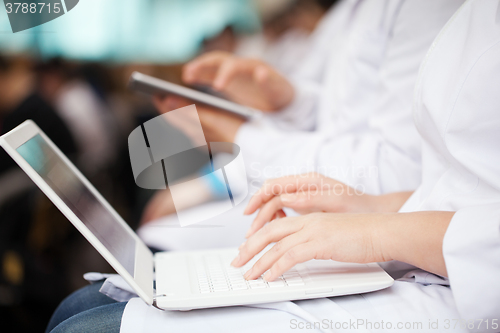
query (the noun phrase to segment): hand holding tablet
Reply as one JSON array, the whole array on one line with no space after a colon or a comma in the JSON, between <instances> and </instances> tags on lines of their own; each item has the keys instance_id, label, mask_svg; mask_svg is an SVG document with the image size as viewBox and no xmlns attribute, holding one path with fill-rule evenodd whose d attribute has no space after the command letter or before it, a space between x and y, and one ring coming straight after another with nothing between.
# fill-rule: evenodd
<instances>
[{"instance_id":1,"label":"hand holding tablet","mask_svg":"<svg viewBox=\"0 0 500 333\"><path fill-rule=\"evenodd\" d=\"M153 77L138 72L134 72L131 76L129 84L130 88L137 91L148 94L172 94L178 96L213 107L232 114L242 118L247 119L258 117L261 113L261 111L245 106L217 97L188 88L172 83Z\"/></svg>"}]
</instances>

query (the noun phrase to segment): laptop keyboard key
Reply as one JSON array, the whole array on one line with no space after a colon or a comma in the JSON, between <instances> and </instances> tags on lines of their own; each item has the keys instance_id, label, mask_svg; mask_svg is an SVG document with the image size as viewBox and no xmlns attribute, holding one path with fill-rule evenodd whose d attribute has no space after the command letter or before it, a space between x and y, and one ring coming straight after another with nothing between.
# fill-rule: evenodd
<instances>
[{"instance_id":1,"label":"laptop keyboard key","mask_svg":"<svg viewBox=\"0 0 500 333\"><path fill-rule=\"evenodd\" d=\"M248 288L247 284L245 283L240 283L236 284L231 284L231 289L234 290L247 290Z\"/></svg>"},{"instance_id":2,"label":"laptop keyboard key","mask_svg":"<svg viewBox=\"0 0 500 333\"><path fill-rule=\"evenodd\" d=\"M267 288L267 284L265 283L260 283L256 284L251 284L250 287L252 289L258 289Z\"/></svg>"},{"instance_id":3,"label":"laptop keyboard key","mask_svg":"<svg viewBox=\"0 0 500 333\"><path fill-rule=\"evenodd\" d=\"M227 260L221 257L211 255L207 257L201 256L193 259L194 266L198 279L199 290L201 294L217 292L238 291L252 289L279 288L284 288L288 287L301 286L306 285L298 272L294 269L290 270L274 281L270 282L265 281L262 276L255 280L248 281L243 278L243 275L246 270L241 268L236 268L232 267L227 264L231 258L226 258Z\"/></svg>"},{"instance_id":4,"label":"laptop keyboard key","mask_svg":"<svg viewBox=\"0 0 500 333\"><path fill-rule=\"evenodd\" d=\"M229 287L227 285L225 286L216 286L214 287L214 291L229 291Z\"/></svg>"},{"instance_id":5,"label":"laptop keyboard key","mask_svg":"<svg viewBox=\"0 0 500 333\"><path fill-rule=\"evenodd\" d=\"M270 288L285 287L285 284L283 280L279 279L276 280L271 282L268 282L268 284Z\"/></svg>"}]
</instances>

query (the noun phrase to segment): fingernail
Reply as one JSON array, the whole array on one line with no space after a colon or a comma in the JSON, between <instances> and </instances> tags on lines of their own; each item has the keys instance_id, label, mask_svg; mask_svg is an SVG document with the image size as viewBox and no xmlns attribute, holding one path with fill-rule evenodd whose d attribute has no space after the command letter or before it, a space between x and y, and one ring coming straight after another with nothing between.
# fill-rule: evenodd
<instances>
[{"instance_id":1,"label":"fingernail","mask_svg":"<svg viewBox=\"0 0 500 333\"><path fill-rule=\"evenodd\" d=\"M250 276L251 276L253 268L252 268L246 272L243 277L244 277L247 281Z\"/></svg>"},{"instance_id":2,"label":"fingernail","mask_svg":"<svg viewBox=\"0 0 500 333\"><path fill-rule=\"evenodd\" d=\"M239 246L238 250L242 250L240 249L243 248L246 243L246 241L245 241Z\"/></svg>"},{"instance_id":3,"label":"fingernail","mask_svg":"<svg viewBox=\"0 0 500 333\"><path fill-rule=\"evenodd\" d=\"M235 267L240 260L240 254L238 254L234 259L231 264L231 266Z\"/></svg>"},{"instance_id":4,"label":"fingernail","mask_svg":"<svg viewBox=\"0 0 500 333\"><path fill-rule=\"evenodd\" d=\"M268 270L268 271L264 276L263 278L268 282L269 282L273 281L271 279L272 275L271 270Z\"/></svg>"},{"instance_id":5,"label":"fingernail","mask_svg":"<svg viewBox=\"0 0 500 333\"><path fill-rule=\"evenodd\" d=\"M284 202L289 202L287 203L293 202L297 200L297 195L293 194L285 194L281 195L281 201Z\"/></svg>"}]
</instances>

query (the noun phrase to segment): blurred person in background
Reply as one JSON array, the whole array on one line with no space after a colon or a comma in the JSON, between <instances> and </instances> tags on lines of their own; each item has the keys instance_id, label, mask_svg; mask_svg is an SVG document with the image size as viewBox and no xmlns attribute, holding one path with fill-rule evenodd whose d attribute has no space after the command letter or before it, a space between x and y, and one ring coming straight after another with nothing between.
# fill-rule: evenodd
<instances>
[{"instance_id":1,"label":"blurred person in background","mask_svg":"<svg viewBox=\"0 0 500 333\"><path fill-rule=\"evenodd\" d=\"M337 0L300 0L278 1L274 2L258 0L256 4L263 21L263 28L262 33L249 36L243 36L240 40L234 53L238 56L250 58L256 58L264 61L283 75L287 76L292 74L308 55L313 44L318 25Z\"/></svg>"},{"instance_id":2,"label":"blurred person in background","mask_svg":"<svg viewBox=\"0 0 500 333\"><path fill-rule=\"evenodd\" d=\"M116 161L116 123L106 105L108 91L98 90L105 83L100 79L97 85L91 85L95 76L89 63L68 63L60 59L55 59L44 62L21 56L0 56L0 134L4 134L29 119L33 120L63 152L79 167L106 198L126 217L130 214L133 203L123 189L131 182L132 193L136 189L131 171L129 175L123 171L128 164L127 146L123 150L126 154L126 161ZM20 331L38 331L45 326L51 313L64 296L85 284L81 277L87 271L111 271L110 267L67 221L64 217L40 191L4 150L0 149L0 304L0 317L8 323L15 322Z\"/></svg>"},{"instance_id":3,"label":"blurred person in background","mask_svg":"<svg viewBox=\"0 0 500 333\"><path fill-rule=\"evenodd\" d=\"M115 157L116 128L110 111L104 100L104 96L99 96L93 87L77 73L83 66L71 66L59 58L40 63L37 67L37 85L40 92L54 107L58 114L68 125L75 138L80 151L78 163L86 175L91 175L103 170L112 162Z\"/></svg>"},{"instance_id":4,"label":"blurred person in background","mask_svg":"<svg viewBox=\"0 0 500 333\"><path fill-rule=\"evenodd\" d=\"M74 139L66 124L52 107L49 102L36 91L36 77L33 71L31 62L22 58L12 59L0 56L0 133L3 134L13 129L27 119L33 119L38 125L60 148L64 153L71 157L75 157L78 151L78 149ZM1 149L0 172L4 171L11 167L17 167L15 163Z\"/></svg>"},{"instance_id":5,"label":"blurred person in background","mask_svg":"<svg viewBox=\"0 0 500 333\"><path fill-rule=\"evenodd\" d=\"M299 63L303 61L308 54L313 42L316 27L329 9L335 4L338 0L285 0L273 1L255 0L254 2L260 15L262 23L262 31L254 34L238 34L232 26L228 26L215 36L204 40L203 44L202 53L207 53L215 51L222 51L232 53L238 56L259 59L264 61L284 75L292 74Z\"/></svg>"},{"instance_id":6,"label":"blurred person in background","mask_svg":"<svg viewBox=\"0 0 500 333\"><path fill-rule=\"evenodd\" d=\"M4 150L0 148L0 313L0 317L6 328L12 322L16 323L16 331L36 331L46 324L46 319L64 296L75 288L68 288L72 281L67 273L73 263L65 261L65 255L71 252L72 237L76 234L64 218L40 192L33 183ZM30 118L49 136L70 159L75 160L79 151L72 134L65 123L48 102L36 90L36 77L31 59L23 57L0 56L0 135L11 130Z\"/></svg>"},{"instance_id":7,"label":"blurred person in background","mask_svg":"<svg viewBox=\"0 0 500 333\"><path fill-rule=\"evenodd\" d=\"M183 78L187 83L208 85L237 102L266 111L265 119L249 122L197 105L198 111L207 142L234 142L240 146L251 185L257 187L266 179L314 171L323 173L361 191L372 194L381 194L393 191L415 190L420 181L420 141L411 116L413 92L419 67L435 36L463 1L459 0L431 1L403 0L346 1L340 2L331 9L318 26L309 56L288 79L263 61L239 57L223 52L215 52L201 56L185 66ZM138 232L149 242L167 249L183 249L193 247L235 246L242 240L251 219L241 219L238 215L243 211L237 208L230 213L210 220L206 223L225 223L224 231L172 230L160 235L157 228L143 228ZM174 210L169 190L156 195L146 211L144 220L152 220ZM166 112L191 103L173 96L162 100L157 99L156 104L160 112ZM171 216L165 223L175 223L175 216ZM231 223L238 216L240 223Z\"/></svg>"},{"instance_id":8,"label":"blurred person in background","mask_svg":"<svg viewBox=\"0 0 500 333\"><path fill-rule=\"evenodd\" d=\"M133 177L129 165L128 148L126 144L126 134L131 130L124 125L123 118L133 119L131 102L128 106L124 95L117 92L110 77L114 74L113 68L93 62L82 62L70 61L59 58L53 58L46 61L41 61L35 66L36 76L36 87L39 92L53 107L59 116L64 120L75 139L79 151L76 162L80 169L108 200L114 204L133 226L137 225L137 218L132 218L136 210L142 210L142 205L137 203L138 191L133 181Z\"/></svg>"}]
</instances>

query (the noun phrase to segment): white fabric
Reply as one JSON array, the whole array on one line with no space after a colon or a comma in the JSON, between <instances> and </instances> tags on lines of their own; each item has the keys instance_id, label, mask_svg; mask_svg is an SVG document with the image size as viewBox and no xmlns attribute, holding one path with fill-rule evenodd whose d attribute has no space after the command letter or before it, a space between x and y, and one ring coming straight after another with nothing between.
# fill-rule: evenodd
<instances>
[{"instance_id":1,"label":"white fabric","mask_svg":"<svg viewBox=\"0 0 500 333\"><path fill-rule=\"evenodd\" d=\"M121 325L121 332L209 332L268 332L272 333L304 331L312 332L468 332L457 326L454 330L452 319L460 317L453 304L453 297L449 288L437 285L426 286L416 283L396 281L393 287L374 293L322 299L275 303L252 306L196 310L185 312L163 311L147 306L140 298L134 298L127 304ZM316 329L299 330L297 325L320 322ZM437 321L440 329L429 328L429 324ZM444 330L447 318L451 322L451 329ZM380 328L383 321L385 329ZM344 327L336 328L336 324ZM403 325L401 329L397 329L399 325ZM405 325L411 325L406 330Z\"/></svg>"},{"instance_id":2,"label":"white fabric","mask_svg":"<svg viewBox=\"0 0 500 333\"><path fill-rule=\"evenodd\" d=\"M424 139L423 152L423 183L405 205L402 211L429 210L440 210L457 211L447 231L444 241L443 250L450 282L460 314L466 319L500 320L500 147L500 96L499 92L500 82L500 0L475 0L467 3L460 12L446 27L427 56L416 88L415 119L419 131Z\"/></svg>"},{"instance_id":3,"label":"white fabric","mask_svg":"<svg viewBox=\"0 0 500 333\"><path fill-rule=\"evenodd\" d=\"M103 284L100 289L99 292L119 302L124 302L128 301L132 298L137 296L136 292L133 289L120 275L116 274L107 274L92 272L84 274L84 279L92 283L98 282L104 280Z\"/></svg>"},{"instance_id":4,"label":"white fabric","mask_svg":"<svg viewBox=\"0 0 500 333\"><path fill-rule=\"evenodd\" d=\"M263 60L284 75L287 76L294 72L297 63L302 62L307 55L311 46L312 40L311 34L301 29L294 28L287 31L277 39L270 41L261 33L246 37L240 39L234 53L239 56L250 58L258 58Z\"/></svg>"},{"instance_id":5,"label":"white fabric","mask_svg":"<svg viewBox=\"0 0 500 333\"><path fill-rule=\"evenodd\" d=\"M251 178L261 181L270 178L316 170L353 186L359 185L368 192L374 194L415 189L420 183L420 140L411 116L413 93L419 66L426 52L441 28L463 2L459 0L423 1L418 0L348 0L342 2L331 11L319 28L323 33L318 34L310 57L292 78L298 92L295 102L283 113L275 116L292 124L283 130L278 130L273 121L261 121L243 125L237 134L236 143L241 147ZM291 131L296 127L303 131Z\"/></svg>"},{"instance_id":6,"label":"white fabric","mask_svg":"<svg viewBox=\"0 0 500 333\"><path fill-rule=\"evenodd\" d=\"M500 188L499 164L500 120L498 114L500 103L499 85L500 75L500 0L469 0L443 29L430 50L420 73L415 96L415 121L424 140L423 159L423 183L403 208L403 211L428 210L450 210L457 211L446 233L443 248L451 289L443 285L446 281L421 270L412 271L388 289L361 295L264 305L261 309L239 307L199 310L185 313L161 311L148 307L138 299L131 300L127 306L122 321L122 332L168 331L197 332L201 330L211 332L259 331L263 332L292 331L290 319L312 321L327 319L342 322L357 319L374 322L391 322L392 329L370 329L375 332L394 331L396 323L422 323L422 329L411 327L398 331L436 332L467 331L466 327L454 321L461 318L475 321L470 331L497 332L492 323L500 318ZM484 325L485 319L489 321L489 330ZM478 328L478 322L482 318L484 324ZM335 329L340 332L350 330Z\"/></svg>"}]
</instances>

